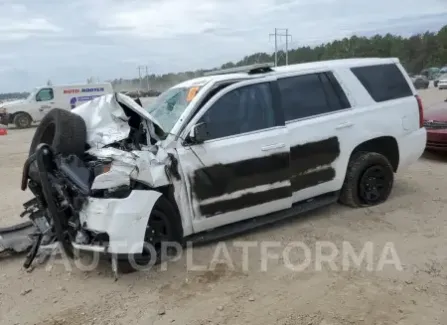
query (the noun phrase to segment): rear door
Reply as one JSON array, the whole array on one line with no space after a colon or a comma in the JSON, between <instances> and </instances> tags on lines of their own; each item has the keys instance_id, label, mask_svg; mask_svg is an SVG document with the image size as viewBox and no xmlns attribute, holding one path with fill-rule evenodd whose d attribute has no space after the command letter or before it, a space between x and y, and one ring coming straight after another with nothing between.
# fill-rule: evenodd
<instances>
[{"instance_id":1,"label":"rear door","mask_svg":"<svg viewBox=\"0 0 447 325\"><path fill-rule=\"evenodd\" d=\"M294 203L322 194L339 190L342 186L346 170L346 163L354 140L352 132L353 123L346 119L346 111L351 107L348 99L334 75L333 71L325 71L278 78L278 84L287 128L289 133L288 142L291 152L291 162L290 169L293 198Z\"/></svg>"},{"instance_id":2,"label":"rear door","mask_svg":"<svg viewBox=\"0 0 447 325\"><path fill-rule=\"evenodd\" d=\"M185 178L193 216L193 229L197 232L291 207L291 186L289 176L289 148L283 115L278 104L279 97L274 82L275 78L264 78L237 83L227 87L212 98L191 121L185 129L186 134L197 123L207 123L210 139L201 144L183 145L178 148L179 162Z\"/></svg>"}]
</instances>

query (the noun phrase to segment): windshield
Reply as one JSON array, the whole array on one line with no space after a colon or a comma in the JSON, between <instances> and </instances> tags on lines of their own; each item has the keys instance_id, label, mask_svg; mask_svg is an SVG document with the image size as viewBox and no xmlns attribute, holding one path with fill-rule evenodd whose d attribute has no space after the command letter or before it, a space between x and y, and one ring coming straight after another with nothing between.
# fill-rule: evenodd
<instances>
[{"instance_id":1,"label":"windshield","mask_svg":"<svg viewBox=\"0 0 447 325\"><path fill-rule=\"evenodd\" d=\"M31 92L27 98L28 101L33 100L35 97L38 91L38 88L34 88Z\"/></svg>"},{"instance_id":2,"label":"windshield","mask_svg":"<svg viewBox=\"0 0 447 325\"><path fill-rule=\"evenodd\" d=\"M147 111L155 118L166 133L170 132L190 102L195 97L200 87L178 87L176 88L172 88L159 95L154 103L147 107Z\"/></svg>"}]
</instances>

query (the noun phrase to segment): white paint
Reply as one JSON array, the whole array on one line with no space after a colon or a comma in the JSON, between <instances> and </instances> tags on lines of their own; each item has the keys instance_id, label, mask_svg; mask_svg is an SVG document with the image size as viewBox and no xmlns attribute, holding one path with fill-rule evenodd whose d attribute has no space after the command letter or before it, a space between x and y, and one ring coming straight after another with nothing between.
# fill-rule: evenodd
<instances>
[{"instance_id":1,"label":"white paint","mask_svg":"<svg viewBox=\"0 0 447 325\"><path fill-rule=\"evenodd\" d=\"M170 183L165 171L165 167L169 159L164 150L161 147L156 155L149 151L154 148L148 148L144 151L135 151L127 152L114 148L89 149L88 153L100 159L113 159L110 171L106 173L97 176L93 183L92 189L100 189L113 188L117 186L129 184L131 179L139 181L151 187L159 187Z\"/></svg>"},{"instance_id":2,"label":"white paint","mask_svg":"<svg viewBox=\"0 0 447 325\"><path fill-rule=\"evenodd\" d=\"M290 208L292 204L291 198L283 199L275 201L265 204L227 213L207 219L206 216L202 216L199 209L200 202L191 191L191 181L196 169L220 163L224 164L259 157L266 157L273 154L283 153L287 154L291 148L287 145L267 152L262 150L263 146L280 143L287 143L287 130L285 126L281 126L263 130L224 138L215 140L206 141L202 144L193 146L194 152L190 149L179 144L177 149L180 165L183 171L187 190L190 201L190 211L192 220L193 228L195 232L258 216L260 213L259 207L264 206L262 210L263 214L284 209ZM220 98L229 92L240 87L261 82L273 80L272 77L266 77L240 82L230 86L220 92L205 104L201 110L194 117L188 125L184 132L189 132L192 128L209 108ZM199 162L196 155L201 158ZM290 186L290 182L286 183Z\"/></svg>"},{"instance_id":3,"label":"white paint","mask_svg":"<svg viewBox=\"0 0 447 325\"><path fill-rule=\"evenodd\" d=\"M416 92L411 81L396 58L383 59L367 58L326 61L292 65L274 68L275 72L267 75L228 74L190 80L181 85L191 85L198 81L204 86L187 108L171 132L180 134L177 145L180 165L185 179L189 202L188 208L182 208L182 214L189 213L183 219L192 220L194 232L203 231L245 219L288 208L292 203L308 199L328 192L340 190L343 184L350 156L355 147L368 140L383 136L391 136L397 140L399 147L399 169L412 164L420 157L425 147L426 133L424 128L419 128L418 103L413 96L401 99L380 103L375 102L350 70L353 67L392 63L396 64L402 71L415 96ZM351 103L352 108L341 111L289 122L285 128L270 129L216 140L193 146L194 151L206 166L216 163L227 163L244 159L260 157L264 154L261 148L267 145L286 142L286 151L292 146L325 139L336 135L340 142L341 154L332 165L336 173L335 179L294 193L291 200L282 200L220 215L212 218L203 218L198 210L199 203L191 191L190 177L195 169L203 167L190 149L182 146L180 139L186 136L206 110L212 106L214 102L229 91L250 83L263 82L279 78L332 70ZM216 85L225 80L239 79L251 79L225 88L211 99L195 114L196 107ZM194 113L195 117L186 125L185 123Z\"/></svg>"},{"instance_id":4,"label":"white paint","mask_svg":"<svg viewBox=\"0 0 447 325\"><path fill-rule=\"evenodd\" d=\"M2 104L2 107L6 108L8 114L13 114L19 112L25 112L29 114L34 122L39 122L51 109L56 108L71 110L70 100L74 97L95 96L101 96L113 93L113 89L111 83L98 83L96 84L78 84L64 85L44 86L36 87L31 93L27 99L18 101L10 102ZM49 88L52 89L54 97L52 99L45 101L37 101L36 96L40 90ZM103 88L104 90L92 92L67 93L63 90L76 89L80 90L84 88Z\"/></svg>"},{"instance_id":5,"label":"white paint","mask_svg":"<svg viewBox=\"0 0 447 325\"><path fill-rule=\"evenodd\" d=\"M131 253L129 254L141 253L143 248L145 231L152 210L161 193L156 191L151 191L135 190L131 192L130 196L124 199L102 199L90 198L80 213L81 224L86 224L85 228L92 231L101 232L105 232L109 235L110 241L107 251L110 253L124 254ZM83 249L98 251L96 247L83 245Z\"/></svg>"},{"instance_id":6,"label":"white paint","mask_svg":"<svg viewBox=\"0 0 447 325\"><path fill-rule=\"evenodd\" d=\"M234 199L238 198L246 194L251 193L257 193L269 190L274 189L290 186L290 181L284 181L282 182L277 182L272 184L266 185L257 186L249 189L246 189L237 191L214 198L206 199L201 201L201 204L209 204L227 200Z\"/></svg>"},{"instance_id":7,"label":"white paint","mask_svg":"<svg viewBox=\"0 0 447 325\"><path fill-rule=\"evenodd\" d=\"M262 215L290 208L294 202L305 200L326 193L340 190L343 184L351 154L356 147L366 141L383 136L396 138L399 148L399 170L415 162L423 153L426 140L426 130L419 127L418 105L414 96L380 103L374 101L351 71L351 67L390 63L396 64L402 71L415 96L416 90L397 59L354 59L307 63L275 68L275 72L265 75L230 74L189 80L181 85L202 85L202 89L186 108L166 140L160 141L156 147L145 148L141 151L126 152L110 148L98 149L98 145L89 152L98 157L114 159L109 173L95 179L95 186L115 185L127 181L126 177L137 180L154 187L170 184L174 185L174 196L179 209L185 236ZM284 77L331 70L349 99L352 107L344 110L289 122L286 125L210 141L190 147L182 145L183 140L203 115L216 101L227 93L242 86L275 80ZM208 218L200 214L199 205L237 197L246 193L291 186L290 180L245 190L200 202L191 191L193 175L197 169L218 163L225 164L279 153L290 154L290 147L311 142L323 140L335 136L339 139L341 153L331 165L337 176L332 180L294 193L290 197ZM91 199L81 212L81 221L87 223L87 228L96 231L107 232L111 238L110 251L117 253L134 253L141 250L145 227L154 204L162 194L156 191L133 191L127 199ZM96 117L98 125L116 126L127 122L116 118L118 103L106 102L102 109L108 108L110 112L90 113L85 115L91 126L92 134L88 136L92 143L98 143L93 133L98 133L94 125ZM170 162L168 152L177 157L181 181L166 176L165 166ZM215 86L227 79L240 81L220 91L196 111L197 107ZM122 102L148 121L147 127L153 137L153 118L123 96ZM119 243L127 243L122 248Z\"/></svg>"},{"instance_id":8,"label":"white paint","mask_svg":"<svg viewBox=\"0 0 447 325\"><path fill-rule=\"evenodd\" d=\"M124 166L116 165L116 163L112 163L110 170L107 172L96 176L91 187L92 190L109 189L116 188L122 186L130 186L130 181L131 173L136 169L131 166Z\"/></svg>"},{"instance_id":9,"label":"white paint","mask_svg":"<svg viewBox=\"0 0 447 325\"><path fill-rule=\"evenodd\" d=\"M155 124L161 128L156 120L132 99L128 96L120 93L116 93L97 98L78 107L72 110L72 112L82 117L86 123L87 131L87 143L93 148L101 148L109 144L125 139L129 136L130 128L128 122L128 118L123 110L122 105L137 113L141 118L148 132L148 141L151 137L158 141L159 139L156 135L152 124Z\"/></svg>"},{"instance_id":10,"label":"white paint","mask_svg":"<svg viewBox=\"0 0 447 325\"><path fill-rule=\"evenodd\" d=\"M127 138L130 131L130 127L128 123L128 119L123 110L116 100L114 95L108 95L95 99L76 108L72 112L82 117L85 121L87 132L87 143L93 148L101 148L108 144L116 142Z\"/></svg>"}]
</instances>

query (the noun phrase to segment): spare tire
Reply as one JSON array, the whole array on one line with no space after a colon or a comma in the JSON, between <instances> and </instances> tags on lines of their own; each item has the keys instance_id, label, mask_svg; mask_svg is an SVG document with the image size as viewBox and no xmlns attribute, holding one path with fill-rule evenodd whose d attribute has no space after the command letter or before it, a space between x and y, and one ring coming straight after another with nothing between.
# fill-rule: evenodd
<instances>
[{"instance_id":1,"label":"spare tire","mask_svg":"<svg viewBox=\"0 0 447 325\"><path fill-rule=\"evenodd\" d=\"M56 153L66 155L73 154L82 157L85 151L86 146L87 134L85 121L80 116L63 109L55 108L48 112L41 121L35 133L30 146L29 155L33 154L40 143L45 143L51 146Z\"/></svg>"}]
</instances>

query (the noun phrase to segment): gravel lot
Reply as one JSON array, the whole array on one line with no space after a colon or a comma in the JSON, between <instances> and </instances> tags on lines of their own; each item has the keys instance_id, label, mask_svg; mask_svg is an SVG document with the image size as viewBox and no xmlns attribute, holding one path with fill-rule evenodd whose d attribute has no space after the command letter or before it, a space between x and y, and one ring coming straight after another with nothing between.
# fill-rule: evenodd
<instances>
[{"instance_id":1,"label":"gravel lot","mask_svg":"<svg viewBox=\"0 0 447 325\"><path fill-rule=\"evenodd\" d=\"M303 325L364 324L447 324L447 213L446 202L447 184L444 180L447 173L446 158L427 154L405 172L398 174L392 196L388 202L377 207L366 209L351 209L337 205L330 206L281 224L244 235L225 242L234 266L223 264L212 265L206 270L187 270L187 257L167 265L167 270L161 271L159 267L149 272L141 272L124 275L114 283L109 264L104 262L92 272L83 272L70 263L72 269L67 271L61 259L38 266L30 273L21 270L22 258L0 259L0 324L80 325L85 324L255 324ZM3 188L0 195L0 225L9 225L18 221L22 203L30 195L19 190L22 165L34 130L10 130L8 136L0 138L0 183ZM248 270L244 267L242 249L234 246L235 241L279 241L284 248L289 242L299 241L309 245L311 264L303 270L295 272L289 268L280 248L268 250L272 256L264 266L260 246L249 249ZM343 270L341 257L335 259L335 269L325 264L322 270L317 270L316 255L317 241L331 241L342 253L344 241L349 242L357 253L370 241L373 246L373 270L369 270L366 263ZM392 243L403 269L399 270L393 265L387 265L381 270L377 270L387 242ZM217 244L194 249L192 259L196 265L209 265ZM421 92L426 108L446 98L447 92L431 89ZM303 250L294 250L289 256L293 263L303 262Z\"/></svg>"}]
</instances>

